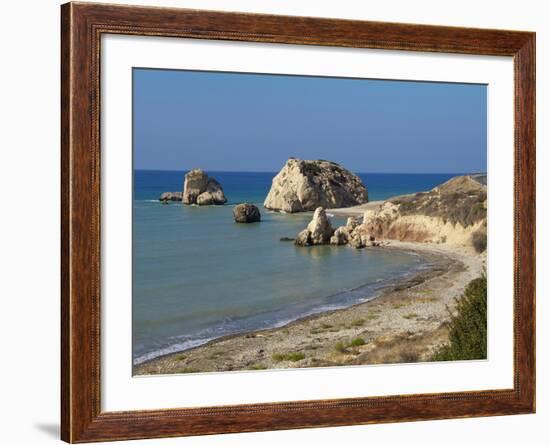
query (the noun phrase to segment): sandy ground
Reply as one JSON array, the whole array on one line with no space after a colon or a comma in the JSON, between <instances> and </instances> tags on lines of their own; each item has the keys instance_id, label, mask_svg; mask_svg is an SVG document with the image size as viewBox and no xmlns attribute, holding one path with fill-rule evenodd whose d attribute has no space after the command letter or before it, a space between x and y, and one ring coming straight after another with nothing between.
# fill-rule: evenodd
<instances>
[{"instance_id":1,"label":"sandy ground","mask_svg":"<svg viewBox=\"0 0 550 445\"><path fill-rule=\"evenodd\" d=\"M334 209L327 209L327 213L339 216L351 216L362 217L366 210L376 210L386 201L372 201L365 204L360 205L351 207Z\"/></svg>"},{"instance_id":2,"label":"sandy ground","mask_svg":"<svg viewBox=\"0 0 550 445\"><path fill-rule=\"evenodd\" d=\"M333 366L382 363L403 363L429 360L434 350L447 342L449 313L455 305L455 297L459 297L468 283L481 274L485 265L485 256L476 254L470 249L439 245L388 241L382 249L404 249L418 252L430 259L433 268L383 291L381 295L370 301L347 308L304 318L279 328L221 338L194 349L161 357L135 367L134 371L136 375L242 370L252 370Z\"/></svg>"}]
</instances>

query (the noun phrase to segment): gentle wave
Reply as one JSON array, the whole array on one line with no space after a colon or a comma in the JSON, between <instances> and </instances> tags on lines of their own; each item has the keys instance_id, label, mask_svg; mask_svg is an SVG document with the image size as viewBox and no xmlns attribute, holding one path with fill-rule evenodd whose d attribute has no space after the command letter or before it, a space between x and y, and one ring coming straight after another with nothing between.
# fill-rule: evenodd
<instances>
[{"instance_id":1,"label":"gentle wave","mask_svg":"<svg viewBox=\"0 0 550 445\"><path fill-rule=\"evenodd\" d=\"M216 338L215 336L211 338L190 340L182 343L176 343L161 349L149 352L138 357L134 359L134 365L138 365L142 363L156 358L162 356L170 354L184 351L192 348L200 346Z\"/></svg>"}]
</instances>

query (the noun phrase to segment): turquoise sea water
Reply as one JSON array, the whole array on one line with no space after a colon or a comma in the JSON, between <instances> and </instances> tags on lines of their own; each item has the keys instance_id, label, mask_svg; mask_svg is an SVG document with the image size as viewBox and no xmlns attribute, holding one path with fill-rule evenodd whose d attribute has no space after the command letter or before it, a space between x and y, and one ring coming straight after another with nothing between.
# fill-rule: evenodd
<instances>
[{"instance_id":1,"label":"turquoise sea water","mask_svg":"<svg viewBox=\"0 0 550 445\"><path fill-rule=\"evenodd\" d=\"M290 242L280 242L280 237L293 237L308 224L312 214L284 214L267 211L261 206L276 173L207 172L220 182L228 199L227 206L184 206L180 203L162 204L157 200L161 192L182 190L184 171L138 171L134 174L133 231L133 363L139 363L163 354L184 350L224 335L282 325L305 315L348 306L370 298L393 281L430 265L418 255L401 252L325 246L298 248ZM402 194L428 190L457 174L359 174L369 190L369 200L379 200ZM232 212L233 204L249 201L258 205L262 214L262 222L254 224L237 224L233 222ZM333 218L333 226L345 223L344 218Z\"/></svg>"}]
</instances>

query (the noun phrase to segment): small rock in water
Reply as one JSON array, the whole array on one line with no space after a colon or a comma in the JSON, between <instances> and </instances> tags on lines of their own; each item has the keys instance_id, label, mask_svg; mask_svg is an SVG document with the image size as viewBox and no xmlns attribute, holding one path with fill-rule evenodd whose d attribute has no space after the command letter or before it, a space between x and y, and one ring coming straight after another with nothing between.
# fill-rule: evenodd
<instances>
[{"instance_id":1,"label":"small rock in water","mask_svg":"<svg viewBox=\"0 0 550 445\"><path fill-rule=\"evenodd\" d=\"M299 233L294 241L295 245L302 247L308 246L312 244L310 238L310 233L308 229L306 228Z\"/></svg>"},{"instance_id":2,"label":"small rock in water","mask_svg":"<svg viewBox=\"0 0 550 445\"><path fill-rule=\"evenodd\" d=\"M223 204L227 201L224 194L221 186L218 181L213 178L209 178L204 192L198 195L196 201L197 205L210 205L214 204L218 205Z\"/></svg>"},{"instance_id":3,"label":"small rock in water","mask_svg":"<svg viewBox=\"0 0 550 445\"><path fill-rule=\"evenodd\" d=\"M261 215L258 207L252 204L247 203L243 203L238 205L234 207L233 212L235 222L240 223L246 223L261 222Z\"/></svg>"},{"instance_id":4,"label":"small rock in water","mask_svg":"<svg viewBox=\"0 0 550 445\"><path fill-rule=\"evenodd\" d=\"M295 238L286 237L282 237L281 239L280 237L280 241L284 242L288 242L295 241Z\"/></svg>"},{"instance_id":5,"label":"small rock in water","mask_svg":"<svg viewBox=\"0 0 550 445\"><path fill-rule=\"evenodd\" d=\"M181 192L165 192L163 193L162 193L159 199L161 201L164 203L168 203L170 201L182 201L182 197L183 193Z\"/></svg>"},{"instance_id":6,"label":"small rock in water","mask_svg":"<svg viewBox=\"0 0 550 445\"><path fill-rule=\"evenodd\" d=\"M218 205L225 204L227 201L222 188L218 181L213 178L210 178L202 169L193 169L186 174L184 180L184 188L182 198L183 203L190 205L194 204L201 205Z\"/></svg>"},{"instance_id":7,"label":"small rock in water","mask_svg":"<svg viewBox=\"0 0 550 445\"><path fill-rule=\"evenodd\" d=\"M334 233L334 231L325 211L322 207L318 207L315 211L312 219L307 228L300 232L296 238L295 243L297 246L320 245L329 243Z\"/></svg>"}]
</instances>

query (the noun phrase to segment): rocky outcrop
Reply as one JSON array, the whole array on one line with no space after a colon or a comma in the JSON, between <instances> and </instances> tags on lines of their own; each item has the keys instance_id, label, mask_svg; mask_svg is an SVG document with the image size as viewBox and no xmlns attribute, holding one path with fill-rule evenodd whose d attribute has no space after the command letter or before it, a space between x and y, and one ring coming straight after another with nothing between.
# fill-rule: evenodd
<instances>
[{"instance_id":1,"label":"rocky outcrop","mask_svg":"<svg viewBox=\"0 0 550 445\"><path fill-rule=\"evenodd\" d=\"M199 169L192 169L185 175L184 179L183 200L182 198L184 204L196 204L198 196L205 191L209 179L207 174L203 170Z\"/></svg>"},{"instance_id":2,"label":"rocky outcrop","mask_svg":"<svg viewBox=\"0 0 550 445\"><path fill-rule=\"evenodd\" d=\"M318 244L345 245L356 248L361 248L381 245L379 239L417 242L444 243L465 247L472 247L479 253L486 251L487 215L487 187L476 178L460 175L429 191L393 198L381 204L378 208L365 211L361 222L357 217L349 217L345 225L333 230L322 207L317 209L312 220L306 229L298 234L295 244L305 246Z\"/></svg>"},{"instance_id":3,"label":"rocky outcrop","mask_svg":"<svg viewBox=\"0 0 550 445\"><path fill-rule=\"evenodd\" d=\"M427 192L393 198L383 203L379 209L365 212L362 225L363 231L379 239L393 239L401 241L444 243L460 246L471 247L476 243L481 246L480 238L481 228L486 227L487 219L487 187L476 178L468 176L457 176Z\"/></svg>"},{"instance_id":4,"label":"rocky outcrop","mask_svg":"<svg viewBox=\"0 0 550 445\"><path fill-rule=\"evenodd\" d=\"M358 219L354 217L349 217L345 226L338 227L335 231L333 235L330 240L330 244L337 245L343 245L348 244L352 237L354 230L358 227L359 223Z\"/></svg>"},{"instance_id":5,"label":"rocky outcrop","mask_svg":"<svg viewBox=\"0 0 550 445\"><path fill-rule=\"evenodd\" d=\"M486 180L486 175L477 174L475 175L467 175L454 177L434 188L431 192L435 192L448 195L454 193L471 194L486 193L487 189Z\"/></svg>"},{"instance_id":6,"label":"rocky outcrop","mask_svg":"<svg viewBox=\"0 0 550 445\"><path fill-rule=\"evenodd\" d=\"M306 228L298 234L295 240L295 244L299 246L304 246L328 244L334 233L334 231L325 211L322 207L318 207L315 211L312 219Z\"/></svg>"},{"instance_id":7,"label":"rocky outcrop","mask_svg":"<svg viewBox=\"0 0 550 445\"><path fill-rule=\"evenodd\" d=\"M479 179L468 176L458 176L429 191L393 198L381 204L377 209L365 210L361 224L354 218L349 218L345 226L337 228L329 242L334 245L346 245L357 248L380 245L379 239L417 242L444 243L466 247L474 247L478 253L483 252L486 248L487 198L487 187Z\"/></svg>"},{"instance_id":8,"label":"rocky outcrop","mask_svg":"<svg viewBox=\"0 0 550 445\"><path fill-rule=\"evenodd\" d=\"M268 209L282 211L289 213L311 211L319 207L328 208L338 208L354 206L368 202L368 191L360 178L336 163L323 160L303 160L290 158L282 169L273 179L271 188L264 202L264 207Z\"/></svg>"},{"instance_id":9,"label":"rocky outcrop","mask_svg":"<svg viewBox=\"0 0 550 445\"><path fill-rule=\"evenodd\" d=\"M165 202L172 201L182 201L183 192L165 192L163 193L162 193L159 199L159 201Z\"/></svg>"},{"instance_id":10,"label":"rocky outcrop","mask_svg":"<svg viewBox=\"0 0 550 445\"><path fill-rule=\"evenodd\" d=\"M366 228L361 224L357 218L353 217L348 218L346 225L338 228L334 230L323 208L319 207L314 214L312 220L304 230L296 236L295 244L299 246L307 246L328 244L337 245L347 245L357 248L363 248L367 246L375 246L379 245L375 240L374 236L367 232Z\"/></svg>"},{"instance_id":11,"label":"rocky outcrop","mask_svg":"<svg viewBox=\"0 0 550 445\"><path fill-rule=\"evenodd\" d=\"M363 248L369 246L376 246L380 245L376 241L374 236L370 233L367 227L363 226L356 217L350 217L347 221L346 225L337 228L330 240L330 244L335 245L348 245L355 248Z\"/></svg>"},{"instance_id":12,"label":"rocky outcrop","mask_svg":"<svg viewBox=\"0 0 550 445\"><path fill-rule=\"evenodd\" d=\"M261 222L261 215L258 207L252 204L247 203L243 203L238 205L234 207L233 212L235 222L240 223L246 223Z\"/></svg>"},{"instance_id":13,"label":"rocky outcrop","mask_svg":"<svg viewBox=\"0 0 550 445\"><path fill-rule=\"evenodd\" d=\"M214 178L210 178L202 169L194 169L185 174L184 187L182 198L184 204L211 205L213 204L218 205L225 204L227 201L221 186Z\"/></svg>"}]
</instances>

